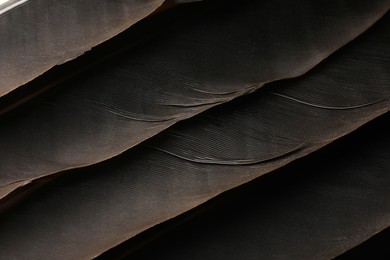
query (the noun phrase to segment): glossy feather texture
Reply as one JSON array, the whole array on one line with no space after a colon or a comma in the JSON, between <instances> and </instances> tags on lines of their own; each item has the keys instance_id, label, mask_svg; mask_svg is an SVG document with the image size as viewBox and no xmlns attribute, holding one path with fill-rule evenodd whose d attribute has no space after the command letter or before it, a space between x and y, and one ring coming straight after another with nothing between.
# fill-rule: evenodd
<instances>
[{"instance_id":1,"label":"glossy feather texture","mask_svg":"<svg viewBox=\"0 0 390 260\"><path fill-rule=\"evenodd\" d=\"M267 176L224 195L192 213L192 219L133 254L126 253L123 249L131 250L130 244L106 253L100 259L112 259L125 253L130 259L277 259L330 259L359 244L376 233L390 226L390 188L390 139L388 134L390 130L390 115L388 114L353 134L349 137ZM381 255L379 250L363 256L355 254L353 258L338 258L341 259L386 259L386 255ZM148 234L151 239L156 231ZM174 220L171 226L180 220Z\"/></svg>"},{"instance_id":2,"label":"glossy feather texture","mask_svg":"<svg viewBox=\"0 0 390 260\"><path fill-rule=\"evenodd\" d=\"M153 12L162 4L164 0L134 0L120 1L98 0L69 0L65 1L41 0L16 1L10 0L0 5L0 97L37 77L55 66L75 58L101 43L116 35Z\"/></svg>"},{"instance_id":3,"label":"glossy feather texture","mask_svg":"<svg viewBox=\"0 0 390 260\"><path fill-rule=\"evenodd\" d=\"M314 2L307 0L297 2L273 1L241 1L238 6L232 1L205 1L190 14L162 33L117 55L73 79L65 82L51 95L35 100L12 116L4 118L0 130L0 193L1 197L36 178L68 169L94 164L117 155L147 139L179 121L257 89L267 82L301 75L369 27L389 9L389 0L365 1L342 1L329 4L327 0ZM367 100L356 98L341 105L363 105L374 100L368 94ZM302 147L298 144L284 143L286 154ZM258 160L272 159L280 153L271 153ZM286 103L293 100L279 96ZM259 158L243 158L250 161ZM374 89L374 99L378 93Z\"/></svg>"},{"instance_id":4,"label":"glossy feather texture","mask_svg":"<svg viewBox=\"0 0 390 260\"><path fill-rule=\"evenodd\" d=\"M311 152L354 130L365 123L389 110L389 50L389 37L386 33L389 29L389 16L383 21L363 36L338 52L309 73L298 79L269 86L260 91L211 110L177 125L119 157L98 165L72 172L67 172L25 196L21 193L19 202L4 208L0 216L0 242L2 254L16 257L51 258L58 254L67 258L91 258L149 228L184 212L227 190L267 173ZM387 215L382 215L383 220L387 220Z\"/></svg>"}]
</instances>

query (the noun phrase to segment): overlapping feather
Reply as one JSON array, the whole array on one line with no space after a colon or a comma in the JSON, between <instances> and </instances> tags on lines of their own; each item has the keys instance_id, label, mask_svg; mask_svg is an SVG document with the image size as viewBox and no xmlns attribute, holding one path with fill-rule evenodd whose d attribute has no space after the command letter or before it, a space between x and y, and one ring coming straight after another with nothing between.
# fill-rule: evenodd
<instances>
[{"instance_id":1,"label":"overlapping feather","mask_svg":"<svg viewBox=\"0 0 390 260\"><path fill-rule=\"evenodd\" d=\"M389 28L389 17L385 18L378 26L307 74L296 80L280 83L204 113L169 129L156 137L120 157L86 169L66 173L27 196L11 207L4 208L0 218L0 246L4 255L22 257L49 258L59 254L67 258L91 258L156 224L173 217L196 206L220 193L286 164L317 149L348 133L389 110L389 38L386 33ZM41 244L51 245L46 247L36 246ZM15 248L24 248L17 252Z\"/></svg>"},{"instance_id":2,"label":"overlapping feather","mask_svg":"<svg viewBox=\"0 0 390 260\"><path fill-rule=\"evenodd\" d=\"M332 259L336 256L357 245L376 233L390 226L390 189L390 155L389 114L358 131L346 139L331 145L323 150L241 188L220 197L206 208L202 208L192 213L193 218L166 235L160 237L134 254L129 254L131 250L130 243L105 254L100 259L111 259L123 255L133 259L296 259ZM386 259L386 256L374 251L364 258L360 255L347 259ZM148 234L150 239L156 234L157 230ZM174 220L171 226L180 220Z\"/></svg>"},{"instance_id":3,"label":"overlapping feather","mask_svg":"<svg viewBox=\"0 0 390 260\"><path fill-rule=\"evenodd\" d=\"M22 0L18 1L10 0L0 4L0 97L28 82L55 66L75 58L97 45L121 32L153 12L162 4L164 0L146 0L142 1L132 0L124 1L86 0L80 1L76 0L60 1L36 0Z\"/></svg>"},{"instance_id":4,"label":"overlapping feather","mask_svg":"<svg viewBox=\"0 0 390 260\"><path fill-rule=\"evenodd\" d=\"M307 0L297 2L271 1L243 1L237 6L234 1L206 1L173 26L166 29L163 33L112 58L71 80L65 82L55 91L44 98L33 101L23 109L1 121L0 136L0 191L1 197L34 179L64 170L93 164L113 157L149 138L177 122L252 91L273 80L299 76L320 62L330 54L368 28L389 9L389 0L363 1L341 1L331 5L326 1L314 2ZM289 153L300 145L285 144ZM275 155L269 154L266 159L271 159Z\"/></svg>"}]
</instances>

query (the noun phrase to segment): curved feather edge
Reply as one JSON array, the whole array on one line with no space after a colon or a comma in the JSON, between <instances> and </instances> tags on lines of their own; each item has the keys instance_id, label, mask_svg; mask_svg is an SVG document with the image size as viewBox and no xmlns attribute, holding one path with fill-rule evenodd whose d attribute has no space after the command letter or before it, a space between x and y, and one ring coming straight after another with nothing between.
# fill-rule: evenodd
<instances>
[{"instance_id":1,"label":"curved feather edge","mask_svg":"<svg viewBox=\"0 0 390 260\"><path fill-rule=\"evenodd\" d=\"M389 240L390 230L390 226L386 229L378 232L371 237L367 240L362 242L362 243L342 254L336 257L335 260L342 260L355 259L359 257L364 258L369 258L374 255L381 257L386 260L390 254L389 248L387 246L387 241Z\"/></svg>"},{"instance_id":2,"label":"curved feather edge","mask_svg":"<svg viewBox=\"0 0 390 260\"><path fill-rule=\"evenodd\" d=\"M27 83L55 66L62 64L79 56L99 44L118 34L152 13L163 4L164 0L128 1L100 1L88 0L80 1L74 0L70 1L26 0L10 0L0 4L0 44L1 48L0 55L0 97Z\"/></svg>"},{"instance_id":3,"label":"curved feather edge","mask_svg":"<svg viewBox=\"0 0 390 260\"><path fill-rule=\"evenodd\" d=\"M332 144L325 148L268 175L221 195L202 206L147 232L142 238L138 236L138 241L130 240L116 248L103 254L99 259L141 259L218 259L331 259L360 244L390 226L390 192L388 188L390 184L390 161L389 155L390 139L388 133L390 129L390 113L363 127L350 135ZM371 252L376 259L386 259L386 257L375 252Z\"/></svg>"},{"instance_id":4,"label":"curved feather edge","mask_svg":"<svg viewBox=\"0 0 390 260\"><path fill-rule=\"evenodd\" d=\"M258 1L241 1L239 6L235 1L207 1L193 9L193 13L151 40L116 56L90 71L66 82L50 96L33 101L15 116L3 118L0 130L0 187L1 197L7 196L11 186L21 185L34 179L61 171L93 164L113 157L149 138L181 120L191 117L212 107L254 91L265 83L279 79L299 76L315 66L330 54L368 28L389 9L389 0L366 3L354 1L339 2L329 7L328 2L321 3L303 0L298 4L279 0L270 2ZM314 20L316 25L315 31L310 25ZM196 19L201 13L203 21ZM276 22L275 16L282 20ZM255 21L259 27L252 26Z\"/></svg>"},{"instance_id":5,"label":"curved feather edge","mask_svg":"<svg viewBox=\"0 0 390 260\"><path fill-rule=\"evenodd\" d=\"M386 33L390 25L389 15L379 24L364 36L323 63L304 77L248 95L172 127L158 136L118 157L100 164L64 174L25 197L21 194L21 200L8 207L4 207L0 216L0 247L2 254L14 257L32 256L42 259L57 255L73 258L92 258L149 228L170 219L203 203L221 193L283 166L320 148L354 130L380 115L389 111L389 63L380 61L389 59L389 38ZM320 101L328 106L348 106L355 103L369 103L373 100L386 99L369 105L347 110L325 109L275 95L275 91L284 95L304 95L312 103ZM253 158L252 153L267 157L262 163L231 165L213 163L222 155ZM204 163L194 162L188 159L179 159L169 153L201 157L212 161ZM282 155L295 144L300 148L295 153L267 158L269 154ZM249 149L247 154L242 152L252 141L258 149ZM229 149L232 144L238 153L232 153ZM331 93L338 93L338 100L333 99ZM322 98L317 93L321 90L326 93ZM183 154L187 149L193 154ZM245 136L245 140L236 137ZM159 150L171 151L166 153Z\"/></svg>"}]
</instances>

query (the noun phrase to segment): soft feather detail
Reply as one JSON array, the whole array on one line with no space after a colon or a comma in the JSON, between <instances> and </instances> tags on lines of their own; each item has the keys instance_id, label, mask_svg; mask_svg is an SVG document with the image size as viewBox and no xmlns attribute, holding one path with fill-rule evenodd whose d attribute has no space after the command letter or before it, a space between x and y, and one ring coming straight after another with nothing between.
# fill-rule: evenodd
<instances>
[{"instance_id":1,"label":"soft feather detail","mask_svg":"<svg viewBox=\"0 0 390 260\"><path fill-rule=\"evenodd\" d=\"M101 43L120 33L153 12L162 4L165 0L147 0L139 1L135 0L121 1L69 0L65 1L55 0L31 0L29 1L11 1L0 6L0 97L39 76L53 67L75 58Z\"/></svg>"},{"instance_id":2,"label":"soft feather detail","mask_svg":"<svg viewBox=\"0 0 390 260\"><path fill-rule=\"evenodd\" d=\"M91 258L149 228L195 207L221 193L278 168L298 158L306 155L341 137L389 110L389 84L379 92L371 97L387 99L382 102L352 110L330 110L310 106L274 95L292 88L294 93L299 93L301 89L306 92L307 80L305 76L296 80L293 86L289 82L248 95L177 125L154 138L118 157L100 164L71 172L67 172L25 197L19 193L21 200L10 207L4 207L0 219L0 249L3 255L24 258L33 256L37 258L52 258L59 254L66 258ZM382 23L361 38L332 57L310 73L310 78L326 78L316 89L334 90L340 85L328 71L346 58L358 57L356 50L364 51L364 46L368 45L375 49L373 43L383 38L390 25L388 16ZM390 79L386 63L380 64L367 85L360 85L353 75L357 72L364 73L372 64L368 58L366 62L350 67L340 67L339 79L348 80L351 92L364 99L365 90L378 88L375 78ZM302 147L287 155L259 163L247 165L212 163L222 157L232 160L281 156L296 146ZM376 56L388 57L390 49L383 50L378 47ZM340 95L339 104L350 104L350 97ZM210 163L201 163L188 160L196 156L204 158ZM161 150L170 151L174 156ZM357 199L359 194L352 193ZM186 159L178 158L182 154Z\"/></svg>"},{"instance_id":3,"label":"soft feather detail","mask_svg":"<svg viewBox=\"0 0 390 260\"><path fill-rule=\"evenodd\" d=\"M384 14L389 6L389 0L361 1L351 0L337 2L331 5L326 1L315 2L303 0L298 3L280 0L272 1L243 1L238 5L236 1L205 1L191 8L191 12L176 23L151 39L120 53L61 85L56 91L44 98L32 100L29 105L1 121L0 136L0 186L4 187L12 183L22 183L60 171L90 165L113 157L151 137L179 121L195 115L217 105L253 91L270 81L298 76L315 66L330 54L365 30ZM268 159L280 156L279 152L267 155ZM298 148L287 143L288 152ZM224 161L238 159L227 154ZM7 195L4 189L0 189L0 197ZM261 161L256 154L255 162ZM76 4L68 1L66 5Z\"/></svg>"},{"instance_id":4,"label":"soft feather detail","mask_svg":"<svg viewBox=\"0 0 390 260\"><path fill-rule=\"evenodd\" d=\"M187 222L181 217L148 231L141 241L152 241L137 252L130 254L138 244L132 240L102 255L101 259L111 259L122 252L132 259L226 259L331 259L349 249L358 245L373 235L390 226L390 151L390 113L318 152L270 174L221 196L186 215ZM374 251L370 256L385 260L385 255L381 255ZM164 235L164 231L174 227L172 231Z\"/></svg>"}]
</instances>

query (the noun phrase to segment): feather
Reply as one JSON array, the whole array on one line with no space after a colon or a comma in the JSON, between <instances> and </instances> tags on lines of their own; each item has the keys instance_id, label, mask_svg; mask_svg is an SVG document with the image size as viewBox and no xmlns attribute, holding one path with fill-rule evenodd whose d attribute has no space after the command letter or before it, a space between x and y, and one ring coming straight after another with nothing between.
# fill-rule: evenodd
<instances>
[{"instance_id":1,"label":"feather","mask_svg":"<svg viewBox=\"0 0 390 260\"><path fill-rule=\"evenodd\" d=\"M169 233L160 237L134 254L127 255L131 259L297 259L330 259L359 244L374 234L390 226L390 155L389 151L390 145L390 113L369 125L319 152L311 155L265 177L219 197L191 213L189 220ZM131 251L130 242L102 255L101 259L118 259L125 249ZM160 233L150 232L143 240L151 239ZM169 226L174 226L182 219L175 219ZM372 254L377 259L383 259L377 254ZM349 259L364 259L358 256Z\"/></svg>"},{"instance_id":2,"label":"feather","mask_svg":"<svg viewBox=\"0 0 390 260\"><path fill-rule=\"evenodd\" d=\"M56 65L61 64L78 56L121 32L151 13L162 4L164 0L148 0L142 1L130 0L126 1L84 0L59 1L37 0L30 1L26 0L11 0L0 2L0 86L0 97L37 77Z\"/></svg>"},{"instance_id":3,"label":"feather","mask_svg":"<svg viewBox=\"0 0 390 260\"><path fill-rule=\"evenodd\" d=\"M342 260L359 259L357 258L364 259L368 259L373 256L376 256L377 259L387 259L390 254L390 250L388 246L388 242L390 239L390 226L388 228L376 234L365 241L361 244L336 257L335 260Z\"/></svg>"},{"instance_id":4,"label":"feather","mask_svg":"<svg viewBox=\"0 0 390 260\"><path fill-rule=\"evenodd\" d=\"M221 193L271 171L320 148L389 110L389 84L390 80L388 60L390 56L388 31L390 24L388 17L361 38L334 55L306 75L292 82L288 81L269 87L208 111L187 121L182 122L122 155L97 165L65 173L26 195L22 192L7 200L9 204L4 204L0 218L0 250L4 256L18 258L32 257L42 259L60 255L68 259L91 258L157 224L167 220L195 207ZM323 99L318 95L319 91L324 92ZM338 99L332 99L335 92ZM360 79L355 75L365 75Z\"/></svg>"},{"instance_id":5,"label":"feather","mask_svg":"<svg viewBox=\"0 0 390 260\"><path fill-rule=\"evenodd\" d=\"M242 1L238 7L234 1L206 1L201 5L193 6L189 14L154 38L117 55L73 79L66 82L50 95L40 99L33 99L29 105L18 110L16 115L3 118L0 131L0 187L1 197L36 178L64 170L93 164L113 157L149 138L179 121L257 89L267 82L301 75L370 26L389 8L389 0L378 0L369 2L343 1L330 5L327 1L315 2L304 0L298 2L272 1Z\"/></svg>"}]
</instances>

